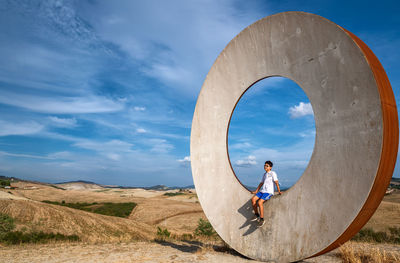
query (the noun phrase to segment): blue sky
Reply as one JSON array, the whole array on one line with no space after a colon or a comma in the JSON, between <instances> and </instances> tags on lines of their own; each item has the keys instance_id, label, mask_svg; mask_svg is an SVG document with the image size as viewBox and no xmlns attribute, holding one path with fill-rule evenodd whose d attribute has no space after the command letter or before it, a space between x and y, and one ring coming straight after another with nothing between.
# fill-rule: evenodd
<instances>
[{"instance_id":1,"label":"blue sky","mask_svg":"<svg viewBox=\"0 0 400 263\"><path fill-rule=\"evenodd\" d=\"M400 102L400 5L395 1L377 1L367 4L363 1L238 1L231 0L179 1L12 1L0 0L0 156L0 174L48 182L57 182L73 180L87 180L105 184L144 186L159 184L185 186L193 183L190 168L190 127L197 96L207 73L217 56L233 37L250 24L266 16L283 11L305 11L323 16L356 34L371 48L381 61L390 79L398 106ZM297 180L306 166L311 155L315 136L314 119L305 94L288 79L272 78L257 84L248 91L239 103L234 113L229 134L229 153L234 170L245 184L256 184L262 173L262 165L266 158L273 160L281 183L288 186ZM400 169L398 164L394 175L400 177ZM263 116L271 116L266 126Z\"/></svg>"}]
</instances>

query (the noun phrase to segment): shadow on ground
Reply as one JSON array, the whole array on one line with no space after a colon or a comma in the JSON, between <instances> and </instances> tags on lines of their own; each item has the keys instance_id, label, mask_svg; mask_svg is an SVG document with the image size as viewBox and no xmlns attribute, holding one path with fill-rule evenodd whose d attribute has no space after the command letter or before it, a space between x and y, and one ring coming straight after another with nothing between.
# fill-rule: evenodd
<instances>
[{"instance_id":1,"label":"shadow on ground","mask_svg":"<svg viewBox=\"0 0 400 263\"><path fill-rule=\"evenodd\" d=\"M164 246L168 246L176 249L182 252L190 253L194 253L201 249L202 249L203 243L196 241L184 241L180 244L179 244L164 240L160 241L156 240L155 242L159 244Z\"/></svg>"},{"instance_id":2,"label":"shadow on ground","mask_svg":"<svg viewBox=\"0 0 400 263\"><path fill-rule=\"evenodd\" d=\"M228 246L229 245L210 245L199 241L187 240L183 241L179 241L179 243L175 243L170 241L164 240L155 240L155 242L159 244L164 246L168 246L176 249L182 252L189 253L195 253L205 248L209 248L214 251L217 252L226 253L246 259L249 259Z\"/></svg>"}]
</instances>

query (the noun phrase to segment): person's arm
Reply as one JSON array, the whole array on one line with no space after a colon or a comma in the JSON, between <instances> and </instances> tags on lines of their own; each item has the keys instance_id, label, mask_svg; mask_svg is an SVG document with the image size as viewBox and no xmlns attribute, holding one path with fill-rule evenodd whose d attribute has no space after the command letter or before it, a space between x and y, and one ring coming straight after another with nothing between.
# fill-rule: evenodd
<instances>
[{"instance_id":1,"label":"person's arm","mask_svg":"<svg viewBox=\"0 0 400 263\"><path fill-rule=\"evenodd\" d=\"M280 185L279 187L279 183L276 179L276 181L274 181L276 185L278 191L281 196Z\"/></svg>"},{"instance_id":2,"label":"person's arm","mask_svg":"<svg viewBox=\"0 0 400 263\"><path fill-rule=\"evenodd\" d=\"M259 190L263 184L263 182L261 182L258 186L256 190L251 192L252 194L256 194Z\"/></svg>"}]
</instances>

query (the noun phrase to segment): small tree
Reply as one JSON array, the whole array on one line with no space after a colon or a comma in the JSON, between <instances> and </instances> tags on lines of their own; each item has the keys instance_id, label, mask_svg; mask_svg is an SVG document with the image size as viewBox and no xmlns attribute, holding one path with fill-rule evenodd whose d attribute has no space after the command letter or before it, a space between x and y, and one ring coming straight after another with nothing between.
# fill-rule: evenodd
<instances>
[{"instance_id":1,"label":"small tree","mask_svg":"<svg viewBox=\"0 0 400 263\"><path fill-rule=\"evenodd\" d=\"M171 233L166 229L168 228L163 229L159 227L157 227L157 238L158 240L162 240L162 241L170 237Z\"/></svg>"},{"instance_id":2,"label":"small tree","mask_svg":"<svg viewBox=\"0 0 400 263\"><path fill-rule=\"evenodd\" d=\"M2 187L9 186L10 186L10 180L0 180L0 184Z\"/></svg>"},{"instance_id":3,"label":"small tree","mask_svg":"<svg viewBox=\"0 0 400 263\"><path fill-rule=\"evenodd\" d=\"M14 219L11 217L9 215L0 213L0 237L4 236L7 233L12 231L15 227L14 223Z\"/></svg>"},{"instance_id":4,"label":"small tree","mask_svg":"<svg viewBox=\"0 0 400 263\"><path fill-rule=\"evenodd\" d=\"M198 222L198 226L195 231L195 235L208 236L214 236L216 233L212 226L210 222L201 218L200 218Z\"/></svg>"}]
</instances>

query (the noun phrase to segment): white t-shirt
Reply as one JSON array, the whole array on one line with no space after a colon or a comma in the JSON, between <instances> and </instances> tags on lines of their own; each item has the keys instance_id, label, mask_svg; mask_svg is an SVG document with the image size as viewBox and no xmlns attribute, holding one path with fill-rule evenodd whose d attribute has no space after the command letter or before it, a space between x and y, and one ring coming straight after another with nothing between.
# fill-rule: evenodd
<instances>
[{"instance_id":1,"label":"white t-shirt","mask_svg":"<svg viewBox=\"0 0 400 263\"><path fill-rule=\"evenodd\" d=\"M278 181L277 174L273 171L272 171L264 173L261 183L263 183L263 184L260 191L262 193L268 193L274 195L274 181Z\"/></svg>"}]
</instances>

